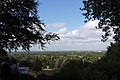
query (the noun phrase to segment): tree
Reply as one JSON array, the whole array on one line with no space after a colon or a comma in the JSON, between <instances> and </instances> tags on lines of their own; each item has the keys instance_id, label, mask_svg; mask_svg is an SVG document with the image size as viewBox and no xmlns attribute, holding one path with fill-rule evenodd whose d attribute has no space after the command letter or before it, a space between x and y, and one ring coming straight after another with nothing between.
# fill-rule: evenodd
<instances>
[{"instance_id":1,"label":"tree","mask_svg":"<svg viewBox=\"0 0 120 80\"><path fill-rule=\"evenodd\" d=\"M111 30L113 31L115 35L114 36L113 38L114 40L119 42L120 40L120 8L119 10L120 1L118 0L85 0L87 1L83 1L84 5L84 7L80 9L83 11L87 11L86 12L82 14L84 15L86 19L85 23L86 22L90 20L94 20L98 19L99 21L98 25L100 29L101 27L104 33L105 32L104 36L103 34L102 37L103 38L102 41L106 41L111 34Z\"/></svg>"},{"instance_id":2,"label":"tree","mask_svg":"<svg viewBox=\"0 0 120 80\"><path fill-rule=\"evenodd\" d=\"M111 43L111 46L109 46L106 54L99 62L103 64L100 64L105 67L102 68L101 66L101 71L102 69L104 73L105 72L108 75L109 79L110 80L114 79L119 80L119 77L120 73L119 75L120 67L119 69L120 63L119 65L120 61L120 51L119 53L120 49L120 8L119 10L120 1L118 0L86 0L88 1L83 1L84 5L84 8L80 9L87 12L83 13L83 15L84 15L86 19L85 23L86 22L90 20L97 20L95 19L99 20L98 27L98 28L102 28L103 32L106 32L104 33L106 34L102 35L102 39L103 37L102 41L106 41L111 34L112 31L114 34L113 38L115 42L116 43Z\"/></svg>"},{"instance_id":3,"label":"tree","mask_svg":"<svg viewBox=\"0 0 120 80\"><path fill-rule=\"evenodd\" d=\"M5 49L0 48L0 57L4 57L7 56L7 51L3 50Z\"/></svg>"},{"instance_id":4,"label":"tree","mask_svg":"<svg viewBox=\"0 0 120 80\"><path fill-rule=\"evenodd\" d=\"M46 31L44 29L45 26L44 23L41 22L41 20L39 20L39 17L37 13L38 1L34 0L0 0L0 48L5 49L10 51L13 50L18 50L19 47L22 47L22 49L27 50L29 50L31 46L36 44L40 44L41 48L42 48L46 45L44 44L51 42L49 41L54 41L59 39L59 37L54 33L46 33Z\"/></svg>"},{"instance_id":5,"label":"tree","mask_svg":"<svg viewBox=\"0 0 120 80\"><path fill-rule=\"evenodd\" d=\"M36 57L35 57L33 65L33 70L36 71L36 75L40 72L38 71L42 71L42 66L43 68L42 62L38 56Z\"/></svg>"}]
</instances>

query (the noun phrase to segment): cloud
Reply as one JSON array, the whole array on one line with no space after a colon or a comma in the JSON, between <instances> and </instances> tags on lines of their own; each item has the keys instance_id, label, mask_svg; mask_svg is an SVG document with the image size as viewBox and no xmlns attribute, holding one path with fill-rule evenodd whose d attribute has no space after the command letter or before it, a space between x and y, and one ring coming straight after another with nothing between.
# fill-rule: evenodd
<instances>
[{"instance_id":1,"label":"cloud","mask_svg":"<svg viewBox=\"0 0 120 80\"><path fill-rule=\"evenodd\" d=\"M92 22L94 21L91 21L82 26L81 25L78 29L70 31L66 29L68 28L64 28L66 27L60 29L55 33L58 33L59 34L61 38L65 39L68 38L73 40L77 39L78 40L86 40L91 39L89 40L94 39L100 39L102 34L103 34L102 31L103 30L97 29L94 27L97 26L98 21L96 20L97 21Z\"/></svg>"},{"instance_id":2,"label":"cloud","mask_svg":"<svg viewBox=\"0 0 120 80\"><path fill-rule=\"evenodd\" d=\"M93 21L90 21L86 23L82 26L81 25L78 29L70 31L68 31L70 30L66 28L68 27L64 27L67 25L61 25L61 23L59 24L60 23L51 24L55 26L54 27L56 26L56 28L58 28L58 30L54 32L57 33L58 33L60 38L61 38L61 40L56 42L53 42L49 45L45 45L48 47L44 50L53 51L73 51L78 50L76 51L92 50L106 50L107 46L109 46L109 45L112 40L113 42L112 37L107 41L105 42L101 42L101 35L104 34L101 29L97 29L96 30L95 25L96 27L99 21L97 20ZM57 26L58 24L58 27Z\"/></svg>"},{"instance_id":3,"label":"cloud","mask_svg":"<svg viewBox=\"0 0 120 80\"><path fill-rule=\"evenodd\" d=\"M48 27L56 28L60 29L65 27L65 24L63 23L56 23L52 24L49 24Z\"/></svg>"},{"instance_id":4,"label":"cloud","mask_svg":"<svg viewBox=\"0 0 120 80\"><path fill-rule=\"evenodd\" d=\"M65 27L60 29L55 33L62 35L63 34L69 33L68 32L67 27L66 29Z\"/></svg>"}]
</instances>

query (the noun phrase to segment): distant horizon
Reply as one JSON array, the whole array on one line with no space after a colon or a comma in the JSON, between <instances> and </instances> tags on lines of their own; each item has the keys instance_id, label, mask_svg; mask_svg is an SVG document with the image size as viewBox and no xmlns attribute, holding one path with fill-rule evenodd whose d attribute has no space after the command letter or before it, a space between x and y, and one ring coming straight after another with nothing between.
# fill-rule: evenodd
<instances>
[{"instance_id":1,"label":"distant horizon","mask_svg":"<svg viewBox=\"0 0 120 80\"><path fill-rule=\"evenodd\" d=\"M79 9L83 7L83 0L40 0L39 3L43 3L38 6L38 16L39 14L41 21L42 19L46 26L45 30L48 32L51 32L59 34L59 38L60 36L61 40L55 42L51 42L51 44L50 45L46 45L47 48L44 50L49 51L82 51L88 50L93 51L106 50L107 46L109 46L112 41L112 37L111 37L105 42L101 42L102 37L100 36L104 34L101 29L96 29L95 26L97 26L99 21L98 20L92 21L85 23L84 24L85 18L82 14L84 12ZM30 50L39 51L40 51L38 47L40 47L37 45Z\"/></svg>"},{"instance_id":2,"label":"distant horizon","mask_svg":"<svg viewBox=\"0 0 120 80\"><path fill-rule=\"evenodd\" d=\"M81 51L83 50L77 51L78 50L74 51L41 51L43 50L39 51L26 51L22 50L24 51L15 51L18 52L101 52L99 51L104 52L105 51L106 52L108 50L85 50ZM13 51L11 52L16 52L14 51Z\"/></svg>"}]
</instances>

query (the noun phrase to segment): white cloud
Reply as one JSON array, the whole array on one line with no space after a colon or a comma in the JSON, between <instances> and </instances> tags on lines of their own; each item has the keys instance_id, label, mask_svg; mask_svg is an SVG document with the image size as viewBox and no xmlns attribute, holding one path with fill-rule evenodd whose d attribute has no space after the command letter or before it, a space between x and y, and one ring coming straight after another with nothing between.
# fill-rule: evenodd
<instances>
[{"instance_id":1,"label":"white cloud","mask_svg":"<svg viewBox=\"0 0 120 80\"><path fill-rule=\"evenodd\" d=\"M59 34L61 38L65 39L68 38L73 40L77 39L78 40L83 40L94 39L98 39L99 38L100 40L102 33L103 32L99 29L96 29L95 26L97 26L98 21L97 20L93 22L91 21L82 26L81 25L78 29L71 31L67 30L67 28L65 28L65 27L59 30L58 31L57 33Z\"/></svg>"},{"instance_id":2,"label":"white cloud","mask_svg":"<svg viewBox=\"0 0 120 80\"><path fill-rule=\"evenodd\" d=\"M103 33L101 29L96 29L95 26L97 26L98 22L98 20L94 20L96 21L90 21L86 23L85 24L85 25L79 27L78 29L70 31L64 26L66 25L64 25L60 27L59 25L59 30L55 32L58 33L60 38L61 38L61 40L56 42L52 42L51 45L47 45L47 46L46 50L51 51L57 50L56 51L74 50L72 51L77 50L106 50L106 48L112 40L113 39L110 39L106 42L101 42L101 36Z\"/></svg>"},{"instance_id":3,"label":"white cloud","mask_svg":"<svg viewBox=\"0 0 120 80\"><path fill-rule=\"evenodd\" d=\"M65 24L63 23L56 23L52 24L49 24L47 27L57 28L60 29L65 27Z\"/></svg>"},{"instance_id":4,"label":"white cloud","mask_svg":"<svg viewBox=\"0 0 120 80\"><path fill-rule=\"evenodd\" d=\"M66 34L68 32L67 27L66 29L65 27L60 29L55 33L62 34Z\"/></svg>"}]
</instances>

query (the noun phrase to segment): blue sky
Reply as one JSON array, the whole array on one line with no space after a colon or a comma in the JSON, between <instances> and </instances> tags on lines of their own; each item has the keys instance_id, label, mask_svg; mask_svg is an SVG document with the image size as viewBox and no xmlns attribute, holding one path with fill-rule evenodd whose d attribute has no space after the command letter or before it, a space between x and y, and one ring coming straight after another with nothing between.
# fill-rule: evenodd
<instances>
[{"instance_id":1,"label":"blue sky","mask_svg":"<svg viewBox=\"0 0 120 80\"><path fill-rule=\"evenodd\" d=\"M84 24L84 17L81 15L82 13L79 8L83 6L82 1L83 0L40 0L40 3L43 3L39 5L39 10L38 8L40 18L47 24L60 23L65 23L68 27L69 25L68 29L70 30L74 30L72 29L79 28L77 27ZM51 28L47 29L52 31L55 29L49 29Z\"/></svg>"},{"instance_id":2,"label":"blue sky","mask_svg":"<svg viewBox=\"0 0 120 80\"><path fill-rule=\"evenodd\" d=\"M107 47L112 40L111 36L110 39L107 41L103 43L102 41L101 43L101 35L104 34L101 29L97 29L96 30L95 25L96 27L99 21L98 20L92 21L90 21L86 23L84 23L84 16L82 14L83 12L78 8L83 7L83 5L82 0L39 0L40 2L38 3L43 3L38 6L38 15L39 15L41 20L45 23L47 27L46 26L46 31L51 32L51 31L57 33L61 39L59 41L55 42L50 42L52 43L45 46L48 47L44 49L47 51L84 51L88 50L93 51L106 50ZM42 49L39 49L39 45L36 45L30 50L35 51L39 51Z\"/></svg>"}]
</instances>

